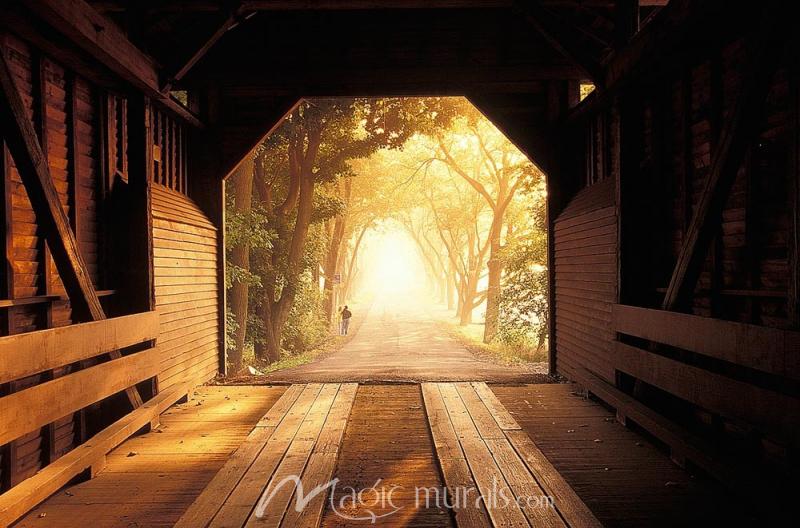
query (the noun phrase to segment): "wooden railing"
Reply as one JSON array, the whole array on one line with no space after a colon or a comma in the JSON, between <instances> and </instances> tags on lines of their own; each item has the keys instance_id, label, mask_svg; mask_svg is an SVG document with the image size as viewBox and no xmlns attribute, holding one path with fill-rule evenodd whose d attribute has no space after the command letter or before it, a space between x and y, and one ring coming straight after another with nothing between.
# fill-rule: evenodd
<instances>
[{"instance_id":1,"label":"wooden railing","mask_svg":"<svg viewBox=\"0 0 800 528\"><path fill-rule=\"evenodd\" d=\"M103 358L104 361L0 398L0 445L10 441L60 418L157 375L159 367L158 349L153 346L115 358L114 351L155 341L159 331L159 321L156 311L0 338L0 384L73 364L81 364L93 358ZM92 437L0 496L0 526L10 525L35 506L79 475L93 476L104 467L106 454L138 431L149 430L158 423L158 416L172 404L188 395L188 385L184 383L169 388L136 408Z\"/></svg>"},{"instance_id":2,"label":"wooden railing","mask_svg":"<svg viewBox=\"0 0 800 528\"><path fill-rule=\"evenodd\" d=\"M663 390L702 408L724 417L748 422L764 433L793 445L800 445L800 406L796 397L749 380L755 376L731 377L725 369L716 372L657 353L658 345L666 345L778 377L793 383L800 380L800 333L784 330L671 312L615 304L612 308L612 328L616 333L647 340L654 344L655 349L645 349L617 340L614 344L612 361L615 369Z\"/></svg>"},{"instance_id":3,"label":"wooden railing","mask_svg":"<svg viewBox=\"0 0 800 528\"><path fill-rule=\"evenodd\" d=\"M10 394L0 398L0 446L154 376L158 373L158 353L156 348L150 347L144 350L99 363ZM158 333L158 316L156 312L148 312L133 315L4 337L0 338L0 384L18 380L32 375L100 357L118 350L156 340Z\"/></svg>"}]
</instances>

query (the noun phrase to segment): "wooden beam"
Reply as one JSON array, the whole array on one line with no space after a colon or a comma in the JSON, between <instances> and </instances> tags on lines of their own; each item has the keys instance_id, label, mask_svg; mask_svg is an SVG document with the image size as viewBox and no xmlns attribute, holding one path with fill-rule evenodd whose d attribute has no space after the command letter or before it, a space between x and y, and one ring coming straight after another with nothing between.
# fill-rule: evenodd
<instances>
[{"instance_id":1,"label":"wooden beam","mask_svg":"<svg viewBox=\"0 0 800 528\"><path fill-rule=\"evenodd\" d=\"M535 30L543 38L560 54L581 68L595 84L603 84L603 67L586 49L574 42L570 42L567 36L574 32L569 25L558 19L537 1L529 2L517 2L516 7L523 15L525 19Z\"/></svg>"},{"instance_id":2,"label":"wooden beam","mask_svg":"<svg viewBox=\"0 0 800 528\"><path fill-rule=\"evenodd\" d=\"M80 445L31 477L0 496L0 526L6 526L13 523L87 469L98 465L108 453L151 422L173 404L187 395L187 387L182 385L172 388L160 394L92 437L91 441Z\"/></svg>"},{"instance_id":3,"label":"wooden beam","mask_svg":"<svg viewBox=\"0 0 800 528\"><path fill-rule=\"evenodd\" d=\"M580 369L574 373L576 381L597 397L616 409L618 414L626 417L663 442L670 448L672 460L689 460L714 477L742 498L753 501L754 495L766 505L776 504L775 482L765 477L763 467L747 467L747 462L739 458L734 459L719 451L715 447L693 433L666 418L618 389L587 369Z\"/></svg>"},{"instance_id":4,"label":"wooden beam","mask_svg":"<svg viewBox=\"0 0 800 528\"><path fill-rule=\"evenodd\" d=\"M789 95L792 120L789 128L791 160L789 179L791 183L789 187L791 194L790 199L789 250L788 261L790 273L788 284L787 307L787 318L791 326L796 329L800 328L800 44L795 41L790 54L789 83Z\"/></svg>"},{"instance_id":5,"label":"wooden beam","mask_svg":"<svg viewBox=\"0 0 800 528\"><path fill-rule=\"evenodd\" d=\"M626 45L630 40L639 30L640 14L639 10L641 4L639 0L617 0L614 10L614 35L616 47L620 47Z\"/></svg>"},{"instance_id":6,"label":"wooden beam","mask_svg":"<svg viewBox=\"0 0 800 528\"><path fill-rule=\"evenodd\" d=\"M714 226L720 221L726 198L734 182L738 170L747 150L748 143L757 133L757 127L771 84L773 74L782 55L784 38L781 21L785 13L780 9L782 2L777 0L766 4L759 24L754 34L747 39L744 48L747 55L742 70L742 82L733 108L727 117L714 153L711 167L705 186L677 260L661 307L666 310L675 310L685 296L694 289L714 231Z\"/></svg>"},{"instance_id":7,"label":"wooden beam","mask_svg":"<svg viewBox=\"0 0 800 528\"><path fill-rule=\"evenodd\" d=\"M473 8L477 9L511 7L513 0L445 0L432 2L424 0L308 0L301 1L291 0L247 0L243 2L243 9L254 11L263 10L296 10L300 9L323 10L351 10L374 9L448 9Z\"/></svg>"},{"instance_id":8,"label":"wooden beam","mask_svg":"<svg viewBox=\"0 0 800 528\"><path fill-rule=\"evenodd\" d=\"M69 220L60 204L58 193L51 178L47 161L28 116L4 55L0 59L0 117L6 141L32 205L39 227L43 229L61 279L69 296L72 307L78 316L90 320L100 320L105 318L105 314L79 250L78 244L69 225ZM132 406L137 407L143 402L135 386L126 391ZM111 355L118 358L119 351Z\"/></svg>"},{"instance_id":9,"label":"wooden beam","mask_svg":"<svg viewBox=\"0 0 800 528\"><path fill-rule=\"evenodd\" d=\"M158 332L158 313L153 311L98 321L9 336L0 338L0 383L16 380L48 370L61 367L147 341L156 339Z\"/></svg>"},{"instance_id":10,"label":"wooden beam","mask_svg":"<svg viewBox=\"0 0 800 528\"><path fill-rule=\"evenodd\" d=\"M501 131L519 149L536 165L545 173L550 174L553 168L556 157L555 145L552 141L553 134L542 118L541 124L526 116L525 112L505 110L502 106L502 97L495 97L490 94L468 94L469 101ZM530 108L535 108L535 101L530 101Z\"/></svg>"},{"instance_id":11,"label":"wooden beam","mask_svg":"<svg viewBox=\"0 0 800 528\"><path fill-rule=\"evenodd\" d=\"M699 407L731 419L747 422L769 437L775 437L794 446L800 445L800 407L797 402L797 398L731 378L636 347L618 341L614 342L613 361L614 368L676 396Z\"/></svg>"},{"instance_id":12,"label":"wooden beam","mask_svg":"<svg viewBox=\"0 0 800 528\"><path fill-rule=\"evenodd\" d=\"M82 0L24 0L24 5L37 15L123 79L147 94L194 126L201 127L202 123L192 114L168 95L160 91L159 72L155 61L145 54L129 41L119 27Z\"/></svg>"},{"instance_id":13,"label":"wooden beam","mask_svg":"<svg viewBox=\"0 0 800 528\"><path fill-rule=\"evenodd\" d=\"M0 114L8 145L28 194L39 224L43 230L65 287L70 297L73 307L81 317L91 320L103 319L105 315L90 279L68 220L60 204L59 197L49 172L48 162L29 119L4 56L0 62L0 73L1 97Z\"/></svg>"},{"instance_id":14,"label":"wooden beam","mask_svg":"<svg viewBox=\"0 0 800 528\"><path fill-rule=\"evenodd\" d=\"M659 310L623 305L612 305L612 328L616 332L682 349L749 368L800 381L800 333L786 330Z\"/></svg>"},{"instance_id":15,"label":"wooden beam","mask_svg":"<svg viewBox=\"0 0 800 528\"><path fill-rule=\"evenodd\" d=\"M590 116L611 105L620 92L637 81L646 79L646 74L657 67L679 60L682 55L677 51L689 40L689 36L696 32L707 34L710 30L707 21L731 6L718 1L671 0L662 10L654 20L645 27L632 39L628 45L618 49L606 62L606 66L601 85L569 114L566 120L567 125L582 122Z\"/></svg>"},{"instance_id":16,"label":"wooden beam","mask_svg":"<svg viewBox=\"0 0 800 528\"><path fill-rule=\"evenodd\" d=\"M156 375L159 369L159 351L156 347L106 362L15 392L0 399L0 421L5 425L0 434L0 445L9 442L85 407L124 390Z\"/></svg>"},{"instance_id":17,"label":"wooden beam","mask_svg":"<svg viewBox=\"0 0 800 528\"><path fill-rule=\"evenodd\" d=\"M256 12L245 12L239 7L226 16L225 20L220 25L202 44L192 55L179 66L173 74L168 77L162 89L162 93L168 93L172 85L182 79L200 59L202 59L215 44L230 30L244 20L251 17Z\"/></svg>"},{"instance_id":18,"label":"wooden beam","mask_svg":"<svg viewBox=\"0 0 800 528\"><path fill-rule=\"evenodd\" d=\"M514 0L438 0L434 1L416 0L246 0L244 3L247 7L265 11L317 10L410 9L494 9L513 7ZM219 0L164 0L148 5L146 9L148 13L172 13L176 12L209 13L218 12L220 4ZM547 6L572 8L579 7L607 9L613 7L615 0L542 0L542 4ZM131 6L126 0L99 0L93 3L94 7L102 12L122 13ZM669 0L641 0L641 6L665 6Z\"/></svg>"}]
</instances>

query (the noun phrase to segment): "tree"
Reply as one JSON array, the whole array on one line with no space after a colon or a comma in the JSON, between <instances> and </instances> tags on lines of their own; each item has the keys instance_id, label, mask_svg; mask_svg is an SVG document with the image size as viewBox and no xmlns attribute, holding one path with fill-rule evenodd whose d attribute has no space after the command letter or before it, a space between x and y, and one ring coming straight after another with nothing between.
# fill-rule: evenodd
<instances>
[{"instance_id":1,"label":"tree","mask_svg":"<svg viewBox=\"0 0 800 528\"><path fill-rule=\"evenodd\" d=\"M233 339L232 348L229 353L230 370L235 373L241 370L247 325L249 280L246 276L250 269L249 255L250 251L250 242L249 237L236 237L237 244L229 244L230 248L229 261L231 266L241 271L236 280L232 281L229 293L229 305L232 313L235 326L233 333ZM248 217L252 209L251 205L253 184L253 172L254 164L252 156L247 156L238 167L229 180L233 190L233 202L228 209L235 215L240 215L244 218ZM235 235L229 234L229 239Z\"/></svg>"},{"instance_id":2,"label":"tree","mask_svg":"<svg viewBox=\"0 0 800 528\"><path fill-rule=\"evenodd\" d=\"M417 118L422 111L428 111L415 99L315 99L302 102L285 121L264 143L273 158L272 172L256 183L271 225L277 235L274 245L259 260L263 296L259 299L257 312L263 336L254 343L256 356L273 362L279 358L284 327L295 300L303 273L314 269L320 261L304 259L309 230L312 222L332 221L325 281L331 281L330 270L335 270L346 224L344 200L334 194L322 192L325 187L336 187L342 179L342 188L346 188L346 179L353 176L348 161L367 157L381 148L400 148L417 129ZM423 123L436 122L439 117L419 121ZM325 301L329 307L331 302L329 296ZM342 217L337 230L337 217Z\"/></svg>"},{"instance_id":3,"label":"tree","mask_svg":"<svg viewBox=\"0 0 800 528\"><path fill-rule=\"evenodd\" d=\"M516 226L501 253L506 269L500 297L500 321L498 329L498 338L508 343L517 343L525 340L531 335L535 336L537 350L541 350L547 338L549 314L548 297L547 246L545 191L544 179L540 178L527 184L523 194L527 199L517 219Z\"/></svg>"},{"instance_id":4,"label":"tree","mask_svg":"<svg viewBox=\"0 0 800 528\"><path fill-rule=\"evenodd\" d=\"M500 256L505 215L517 191L526 179L534 175L535 167L504 137L485 119L480 119L474 111L456 120L459 127L451 129L448 135L440 134L436 137L438 148L437 160L445 164L456 174L469 184L485 202L492 214L487 240L489 251L487 264L488 276L486 291L486 309L484 329L484 342L491 342L497 332L503 262Z\"/></svg>"}]
</instances>

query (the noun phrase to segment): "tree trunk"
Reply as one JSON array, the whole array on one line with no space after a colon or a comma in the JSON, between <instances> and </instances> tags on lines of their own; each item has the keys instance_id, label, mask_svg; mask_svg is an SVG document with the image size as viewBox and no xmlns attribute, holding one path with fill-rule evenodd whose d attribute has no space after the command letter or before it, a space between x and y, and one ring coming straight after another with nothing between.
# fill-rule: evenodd
<instances>
[{"instance_id":1,"label":"tree trunk","mask_svg":"<svg viewBox=\"0 0 800 528\"><path fill-rule=\"evenodd\" d=\"M285 282L279 299L273 303L270 312L271 333L266 331L269 338L265 340L266 355L271 362L280 357L281 349L281 338L284 326L287 320L296 295L298 282L302 271L302 262L309 228L313 211L313 204L315 185L311 164L303 168L300 177L300 185L296 219L288 251ZM314 149L314 159L320 138L316 138L316 144L309 138L309 149ZM268 327L266 319L264 327Z\"/></svg>"},{"instance_id":2,"label":"tree trunk","mask_svg":"<svg viewBox=\"0 0 800 528\"><path fill-rule=\"evenodd\" d=\"M248 307L248 293L249 287L247 283L237 281L232 284L229 295L229 305L237 326L234 335L234 346L229 355L230 370L234 375L241 370L243 365L243 353L247 329ZM234 211L243 214L247 214L251 211L252 201L254 162L251 156L247 156L234 173L230 181L234 197ZM232 249L230 255L230 263L248 272L250 268L250 248L248 243L245 241Z\"/></svg>"},{"instance_id":3,"label":"tree trunk","mask_svg":"<svg viewBox=\"0 0 800 528\"><path fill-rule=\"evenodd\" d=\"M452 271L448 269L445 271L446 285L446 298L447 310L453 310L455 306L454 298L454 294L455 288L454 286L455 280L453 276Z\"/></svg>"},{"instance_id":4,"label":"tree trunk","mask_svg":"<svg viewBox=\"0 0 800 528\"><path fill-rule=\"evenodd\" d=\"M344 278L342 291L343 293L342 297L343 301L347 301L349 298L351 289L354 282L356 265L360 246L364 236L371 224L367 224L361 228L361 230L356 240L351 253Z\"/></svg>"},{"instance_id":5,"label":"tree trunk","mask_svg":"<svg viewBox=\"0 0 800 528\"><path fill-rule=\"evenodd\" d=\"M325 261L324 269L325 273L324 278L324 285L323 306L326 318L330 325L333 320L335 300L335 275L340 271L337 267L347 221L347 211L344 211L335 218L333 230ZM343 184L344 185L342 196L346 208L348 206L352 190L352 182L351 178L346 178Z\"/></svg>"},{"instance_id":6,"label":"tree trunk","mask_svg":"<svg viewBox=\"0 0 800 528\"><path fill-rule=\"evenodd\" d=\"M501 236L502 222L495 218L492 225L490 236L490 255L487 264L488 272L486 308L483 343L489 343L494 339L498 328L502 270L503 269L502 262L499 255L501 247Z\"/></svg>"}]
</instances>

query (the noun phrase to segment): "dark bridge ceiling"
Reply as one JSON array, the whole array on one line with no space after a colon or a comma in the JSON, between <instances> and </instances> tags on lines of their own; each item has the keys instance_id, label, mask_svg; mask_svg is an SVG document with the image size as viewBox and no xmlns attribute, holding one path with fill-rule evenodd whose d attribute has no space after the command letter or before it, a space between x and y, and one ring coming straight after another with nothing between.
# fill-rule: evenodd
<instances>
[{"instance_id":1,"label":"dark bridge ceiling","mask_svg":"<svg viewBox=\"0 0 800 528\"><path fill-rule=\"evenodd\" d=\"M525 152L545 165L546 152L552 152L543 140L555 119L568 107L580 81L592 80L602 84L605 62L634 34L636 25L666 4L666 0L257 0L236 2L168 0L120 0L91 2L95 9L116 21L135 45L159 61L164 91L185 89L198 98L201 119L210 127L204 137L210 151L221 146L224 153L216 173L226 174L301 96L466 95Z\"/></svg>"},{"instance_id":2,"label":"dark bridge ceiling","mask_svg":"<svg viewBox=\"0 0 800 528\"><path fill-rule=\"evenodd\" d=\"M190 69L173 82L175 87L204 87L218 83L235 89L254 88L265 94L339 95L372 95L536 91L539 81L588 79L593 76L592 65L601 63L613 48L632 3L625 0L544 0L539 2L500 0L266 0L241 2L168 0L160 1L92 1L97 10L116 20L128 33L130 39L164 66L166 72L177 73L204 45L209 47ZM640 7L643 16L657 7ZM648 0L644 4L664 4L663 0ZM555 45L547 33L558 36ZM558 48L565 42L567 51Z\"/></svg>"}]
</instances>

